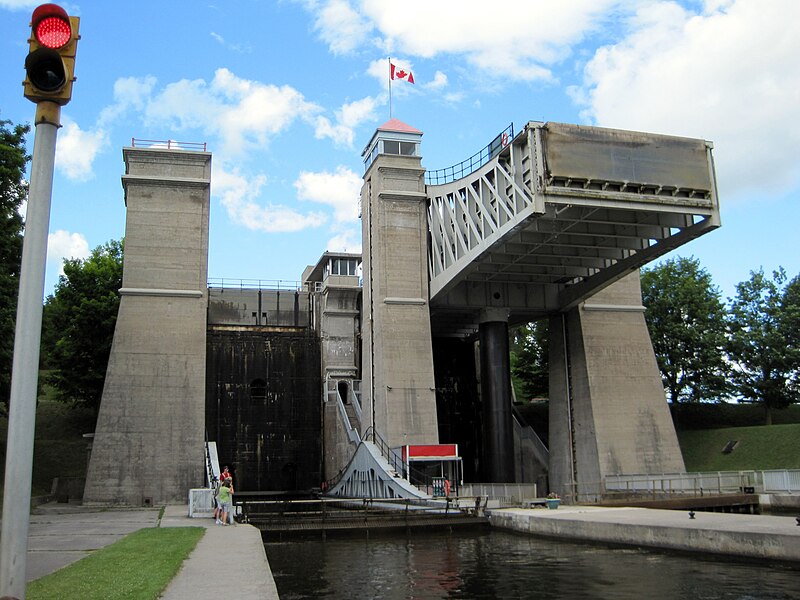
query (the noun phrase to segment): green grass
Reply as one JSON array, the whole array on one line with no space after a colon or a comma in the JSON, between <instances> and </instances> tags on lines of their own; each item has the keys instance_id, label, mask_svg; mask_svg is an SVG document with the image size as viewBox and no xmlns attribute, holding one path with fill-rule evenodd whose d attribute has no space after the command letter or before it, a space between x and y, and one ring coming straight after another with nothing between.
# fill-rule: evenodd
<instances>
[{"instance_id":1,"label":"green grass","mask_svg":"<svg viewBox=\"0 0 800 600\"><path fill-rule=\"evenodd\" d=\"M678 431L678 436L687 471L693 472L786 469L800 469L800 423L779 425L750 427L738 427L719 429ZM736 447L730 454L723 454L722 450L729 441L739 441Z\"/></svg>"},{"instance_id":2,"label":"green grass","mask_svg":"<svg viewBox=\"0 0 800 600\"><path fill-rule=\"evenodd\" d=\"M206 529L199 527L149 528L137 531L73 564L28 584L26 598L33 600L155 600L164 590L203 535Z\"/></svg>"}]
</instances>

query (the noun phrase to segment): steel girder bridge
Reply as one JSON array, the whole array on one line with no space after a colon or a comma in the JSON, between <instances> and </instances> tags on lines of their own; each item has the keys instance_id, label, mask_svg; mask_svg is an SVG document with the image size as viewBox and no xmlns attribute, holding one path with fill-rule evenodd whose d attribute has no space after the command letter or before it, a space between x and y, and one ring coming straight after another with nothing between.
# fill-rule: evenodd
<instances>
[{"instance_id":1,"label":"steel girder bridge","mask_svg":"<svg viewBox=\"0 0 800 600\"><path fill-rule=\"evenodd\" d=\"M430 242L429 249L430 297L434 335L470 335L476 331L480 311L492 306L508 310L510 325L569 310L590 296L651 261L721 225L711 143L704 140L556 123L529 122L517 136L504 134L487 147L491 159L465 177L439 185L428 185Z\"/></svg>"}]
</instances>

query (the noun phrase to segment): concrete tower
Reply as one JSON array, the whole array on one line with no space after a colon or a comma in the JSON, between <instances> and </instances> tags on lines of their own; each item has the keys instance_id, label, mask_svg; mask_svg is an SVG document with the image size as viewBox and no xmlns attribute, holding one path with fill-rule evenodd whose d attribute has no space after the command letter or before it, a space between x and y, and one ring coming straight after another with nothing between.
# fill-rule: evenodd
<instances>
[{"instance_id":1,"label":"concrete tower","mask_svg":"<svg viewBox=\"0 0 800 600\"><path fill-rule=\"evenodd\" d=\"M374 425L376 431L392 447L408 444L438 444L438 432L430 323L427 258L428 246L427 207L424 174L419 149L423 133L393 118L377 130L363 152L366 170L361 194L362 212L363 298L363 380L364 414L362 429Z\"/></svg>"},{"instance_id":2,"label":"concrete tower","mask_svg":"<svg viewBox=\"0 0 800 600\"><path fill-rule=\"evenodd\" d=\"M616 282L570 311L550 318L550 489L578 500L592 500L602 493L604 480L607 475L646 473L679 473L685 470L644 316L638 271Z\"/></svg>"},{"instance_id":3,"label":"concrete tower","mask_svg":"<svg viewBox=\"0 0 800 600\"><path fill-rule=\"evenodd\" d=\"M122 180L127 210L123 284L120 305L84 493L84 503L96 504L147 505L186 500L189 488L203 485L208 235L211 153L196 151L130 147L122 149L126 167Z\"/></svg>"}]
</instances>

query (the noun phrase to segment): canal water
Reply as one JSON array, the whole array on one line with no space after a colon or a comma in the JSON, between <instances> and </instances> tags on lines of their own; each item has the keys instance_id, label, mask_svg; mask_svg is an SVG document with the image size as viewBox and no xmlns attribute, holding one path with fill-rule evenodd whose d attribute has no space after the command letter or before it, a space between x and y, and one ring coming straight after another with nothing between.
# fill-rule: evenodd
<instances>
[{"instance_id":1,"label":"canal water","mask_svg":"<svg viewBox=\"0 0 800 600\"><path fill-rule=\"evenodd\" d=\"M648 550L562 542L491 529L451 532L427 531L423 533L349 537L265 543L265 547L281 600L328 598L353 600L458 599L562 599L755 600L800 599L800 568L786 565L743 561L728 558L678 554Z\"/></svg>"}]
</instances>

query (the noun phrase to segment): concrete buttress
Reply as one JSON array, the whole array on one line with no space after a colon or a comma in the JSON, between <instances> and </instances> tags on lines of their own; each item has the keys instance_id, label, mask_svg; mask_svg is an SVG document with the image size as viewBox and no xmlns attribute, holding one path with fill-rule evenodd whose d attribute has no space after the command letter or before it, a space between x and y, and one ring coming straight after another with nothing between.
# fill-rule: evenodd
<instances>
[{"instance_id":1,"label":"concrete buttress","mask_svg":"<svg viewBox=\"0 0 800 600\"><path fill-rule=\"evenodd\" d=\"M211 157L209 152L131 147L122 149L126 168L122 181L127 211L123 280L120 305L84 493L84 504L151 505L186 500L189 489L203 485L208 239Z\"/></svg>"}]
</instances>

